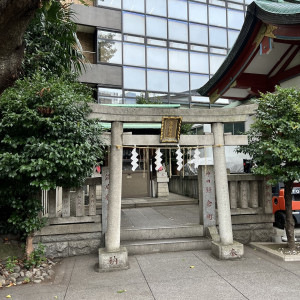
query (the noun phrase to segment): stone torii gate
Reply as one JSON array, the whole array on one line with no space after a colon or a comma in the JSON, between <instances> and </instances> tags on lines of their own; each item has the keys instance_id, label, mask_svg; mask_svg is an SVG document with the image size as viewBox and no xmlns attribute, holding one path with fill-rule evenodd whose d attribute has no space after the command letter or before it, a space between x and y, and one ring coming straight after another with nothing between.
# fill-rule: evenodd
<instances>
[{"instance_id":1,"label":"stone torii gate","mask_svg":"<svg viewBox=\"0 0 300 300\"><path fill-rule=\"evenodd\" d=\"M156 107L146 107L142 105L138 107L104 106L106 105L91 104L92 112L89 117L99 119L103 122L111 122L111 145L110 178L109 194L110 194L107 217L107 231L105 237L105 248L99 249L99 271L108 271L118 269L128 269L128 256L126 248L120 246L121 206L122 170L123 146L145 145L152 146L161 146L166 144L160 142L160 137L152 135L148 136L132 135L123 135L123 123L127 122L134 123L161 123L163 117L182 117L182 123L211 124L213 134L208 136L194 135L191 136L187 135L181 136L179 143L168 143L168 145L193 146L213 146L213 150L216 188L216 197L218 208L218 217L220 242L212 242L212 250L214 254L221 259L228 259L230 255L230 250L234 249L237 258L243 256L243 245L233 241L229 196L226 167L225 150L224 146L237 145L243 145L247 144L247 136L239 136L229 135L224 137L224 132L223 123L234 122L241 122L246 121L249 116L254 114L257 107L256 105L247 105L234 108L210 109L175 109Z\"/></svg>"}]
</instances>

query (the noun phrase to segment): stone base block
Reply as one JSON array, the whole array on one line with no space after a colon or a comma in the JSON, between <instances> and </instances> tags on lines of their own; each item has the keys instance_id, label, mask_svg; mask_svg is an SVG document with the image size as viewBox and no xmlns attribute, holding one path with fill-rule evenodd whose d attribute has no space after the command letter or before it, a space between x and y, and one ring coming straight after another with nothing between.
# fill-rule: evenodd
<instances>
[{"instance_id":1,"label":"stone base block","mask_svg":"<svg viewBox=\"0 0 300 300\"><path fill-rule=\"evenodd\" d=\"M222 245L221 242L212 241L212 254L216 257L222 260L229 260L241 258L244 254L244 248L243 244L239 243L234 241L233 244L227 245Z\"/></svg>"},{"instance_id":2,"label":"stone base block","mask_svg":"<svg viewBox=\"0 0 300 300\"><path fill-rule=\"evenodd\" d=\"M125 247L121 247L118 251L112 252L107 252L106 248L100 248L99 251L99 267L98 271L101 272L107 272L117 270L124 270L129 269L128 257L128 253L126 248Z\"/></svg>"}]
</instances>

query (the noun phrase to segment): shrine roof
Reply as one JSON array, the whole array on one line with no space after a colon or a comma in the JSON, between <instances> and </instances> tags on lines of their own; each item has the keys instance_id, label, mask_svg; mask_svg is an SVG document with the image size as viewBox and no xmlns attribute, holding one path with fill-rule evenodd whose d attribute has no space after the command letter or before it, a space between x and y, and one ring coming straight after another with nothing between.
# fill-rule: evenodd
<instances>
[{"instance_id":1,"label":"shrine roof","mask_svg":"<svg viewBox=\"0 0 300 300\"><path fill-rule=\"evenodd\" d=\"M275 85L283 81L296 76L300 75L300 55L299 51L300 41L300 1L292 0L288 1L278 0L269 1L263 0L258 0L251 3L248 7L244 23L239 35L234 45L221 66L211 79L197 91L201 96L209 96L212 103L219 98L224 98L238 100L243 100L248 99L254 96L259 96L259 92L273 91ZM267 48L266 53L262 52L261 45ZM280 60L285 62L280 65Z\"/></svg>"}]
</instances>

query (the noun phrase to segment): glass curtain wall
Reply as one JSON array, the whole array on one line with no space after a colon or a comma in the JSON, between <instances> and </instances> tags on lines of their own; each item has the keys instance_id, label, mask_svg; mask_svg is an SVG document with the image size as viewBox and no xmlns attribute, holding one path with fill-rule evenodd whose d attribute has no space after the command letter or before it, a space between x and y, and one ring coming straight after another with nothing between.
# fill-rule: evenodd
<instances>
[{"instance_id":1,"label":"glass curtain wall","mask_svg":"<svg viewBox=\"0 0 300 300\"><path fill-rule=\"evenodd\" d=\"M207 0L97 0L98 7L122 10L122 32L115 32L104 29L99 29L97 39L98 63L121 65L123 69L123 89L116 89L104 87L99 87L97 100L101 103L135 103L135 97L147 93L149 98L155 97L166 103L178 103L188 105L196 103L208 102L208 100L198 96L195 90L204 85L217 70L224 60L228 52L234 43L244 22L246 7L252 0L234 0L228 1Z\"/></svg>"}]
</instances>

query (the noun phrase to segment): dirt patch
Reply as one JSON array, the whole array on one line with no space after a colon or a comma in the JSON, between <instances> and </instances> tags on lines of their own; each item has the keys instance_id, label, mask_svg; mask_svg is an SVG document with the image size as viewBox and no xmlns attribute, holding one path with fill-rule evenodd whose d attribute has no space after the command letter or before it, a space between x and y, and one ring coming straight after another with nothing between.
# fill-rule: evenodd
<instances>
[{"instance_id":1,"label":"dirt patch","mask_svg":"<svg viewBox=\"0 0 300 300\"><path fill-rule=\"evenodd\" d=\"M291 251L288 247L287 244L272 244L264 245L267 247L282 254L287 255L296 255L300 254L300 244L298 243L296 243L296 250Z\"/></svg>"},{"instance_id":2,"label":"dirt patch","mask_svg":"<svg viewBox=\"0 0 300 300\"><path fill-rule=\"evenodd\" d=\"M296 243L296 250L292 251L287 248L287 244L281 243L274 243L260 242L262 243L256 242L250 243L251 247L266 253L267 254L274 257L279 258L285 261L300 261L300 243Z\"/></svg>"}]
</instances>

